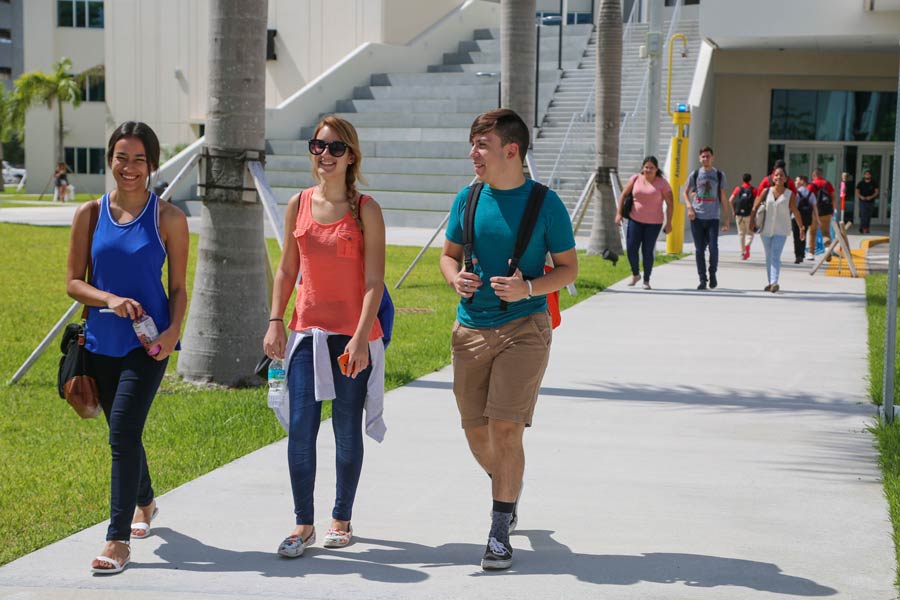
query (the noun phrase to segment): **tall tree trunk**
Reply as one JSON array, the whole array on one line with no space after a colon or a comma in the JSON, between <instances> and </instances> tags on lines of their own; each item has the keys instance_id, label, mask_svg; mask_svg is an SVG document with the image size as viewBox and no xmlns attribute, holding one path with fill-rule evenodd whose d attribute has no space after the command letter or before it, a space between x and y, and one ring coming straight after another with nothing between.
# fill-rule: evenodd
<instances>
[{"instance_id":1,"label":"tall tree trunk","mask_svg":"<svg viewBox=\"0 0 900 600\"><path fill-rule=\"evenodd\" d=\"M536 0L501 0L500 46L501 50L501 107L512 109L532 128L534 118L536 39L535 19L536 15Z\"/></svg>"},{"instance_id":2,"label":"tall tree trunk","mask_svg":"<svg viewBox=\"0 0 900 600\"><path fill-rule=\"evenodd\" d=\"M600 255L607 249L621 255L622 250L621 239L614 221L617 208L617 199L613 194L610 177L618 169L619 153L623 40L623 24L621 0L601 0L597 16L598 40L596 73L597 89L595 101L595 142L597 154L595 186L593 192L594 214L587 254Z\"/></svg>"},{"instance_id":3,"label":"tall tree trunk","mask_svg":"<svg viewBox=\"0 0 900 600\"><path fill-rule=\"evenodd\" d=\"M201 221L201 235L192 299L177 370L189 381L215 383L232 386L252 381L255 363L261 354L268 312L267 298L266 261L261 204L257 201L244 203L240 189L245 182L245 166L241 156L246 150L263 152L265 147L265 104L264 97L267 0L211 0L210 5L210 61L209 92L205 139L209 157L206 172L206 188Z\"/></svg>"},{"instance_id":4,"label":"tall tree trunk","mask_svg":"<svg viewBox=\"0 0 900 600\"><path fill-rule=\"evenodd\" d=\"M58 132L57 155L57 163L61 163L65 161L64 140L64 129L63 106L61 101L57 97L56 101L58 116Z\"/></svg>"}]
</instances>

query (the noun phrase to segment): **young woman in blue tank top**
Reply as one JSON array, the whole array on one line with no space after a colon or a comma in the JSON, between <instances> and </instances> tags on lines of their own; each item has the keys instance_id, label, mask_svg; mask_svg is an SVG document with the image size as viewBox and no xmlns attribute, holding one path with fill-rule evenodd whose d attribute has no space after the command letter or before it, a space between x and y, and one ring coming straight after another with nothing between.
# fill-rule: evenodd
<instances>
[{"instance_id":1,"label":"young woman in blue tank top","mask_svg":"<svg viewBox=\"0 0 900 600\"><path fill-rule=\"evenodd\" d=\"M130 560L130 538L145 538L157 509L142 441L143 428L154 397L165 372L168 358L177 346L187 303L185 280L189 243L186 216L176 207L160 200L149 189L149 174L159 168L159 142L154 132L144 123L128 121L119 126L110 137L106 158L117 187L99 199L84 204L76 211L71 232L67 269L67 294L89 307L85 343L91 370L97 381L101 405L110 428L109 441L112 455L110 523L103 551L92 563L93 573L106 574L119 573ZM131 323L146 314L153 318L160 334L156 341L160 350L150 357L135 334ZM162 267L168 258L168 297L161 279ZM90 280L85 279L90 265Z\"/></svg>"}]
</instances>

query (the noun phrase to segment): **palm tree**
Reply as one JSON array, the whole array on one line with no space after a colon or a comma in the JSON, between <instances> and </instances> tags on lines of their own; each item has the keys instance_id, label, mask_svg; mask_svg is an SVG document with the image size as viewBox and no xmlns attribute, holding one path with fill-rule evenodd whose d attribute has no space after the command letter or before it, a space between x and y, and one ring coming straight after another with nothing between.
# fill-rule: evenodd
<instances>
[{"instance_id":1,"label":"palm tree","mask_svg":"<svg viewBox=\"0 0 900 600\"><path fill-rule=\"evenodd\" d=\"M72 62L69 58L64 57L52 65L51 73L35 71L22 74L14 83L16 110L22 115L35 104L44 104L48 109L52 109L55 103L57 110L57 162L65 162L64 143L64 123L63 108L66 103L78 108L82 100L81 88L88 77L104 75L104 67L99 65L76 74L71 72Z\"/></svg>"},{"instance_id":2,"label":"palm tree","mask_svg":"<svg viewBox=\"0 0 900 600\"><path fill-rule=\"evenodd\" d=\"M623 40L623 25L621 0L600 0L597 15L598 43L597 50L595 112L595 143L597 155L594 194L594 216L588 248L588 254L601 255L607 249L618 254L622 252L621 240L614 222L617 207L611 184L611 175L616 172L619 160L619 149Z\"/></svg>"},{"instance_id":3,"label":"palm tree","mask_svg":"<svg viewBox=\"0 0 900 600\"><path fill-rule=\"evenodd\" d=\"M245 153L265 150L265 67L267 0L211 0L210 5L210 73L204 151L208 156L201 164L206 177L197 265L191 304L178 363L178 372L191 382L211 382L231 386L251 382L256 361L261 353L268 312L267 297L267 261L263 233L262 208L254 193L249 199L241 189L245 184Z\"/></svg>"},{"instance_id":4,"label":"palm tree","mask_svg":"<svg viewBox=\"0 0 900 600\"><path fill-rule=\"evenodd\" d=\"M4 157L2 144L10 141L14 137L21 139L24 128L24 113L21 106L16 101L14 92L9 91L4 86L0 86L0 163ZM0 191L5 191L5 186L2 175L0 175Z\"/></svg>"},{"instance_id":5,"label":"palm tree","mask_svg":"<svg viewBox=\"0 0 900 600\"><path fill-rule=\"evenodd\" d=\"M502 107L514 110L526 123L530 123L534 113L536 45L536 29L535 25L536 7L536 0L501 0L500 46L501 50L501 101Z\"/></svg>"}]
</instances>

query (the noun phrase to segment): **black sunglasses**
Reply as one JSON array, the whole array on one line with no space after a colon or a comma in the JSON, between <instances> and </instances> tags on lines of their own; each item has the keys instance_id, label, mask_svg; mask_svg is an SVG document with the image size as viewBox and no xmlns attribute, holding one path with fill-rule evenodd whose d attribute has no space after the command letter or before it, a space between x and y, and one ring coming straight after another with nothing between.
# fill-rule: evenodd
<instances>
[{"instance_id":1,"label":"black sunglasses","mask_svg":"<svg viewBox=\"0 0 900 600\"><path fill-rule=\"evenodd\" d=\"M339 141L326 142L319 139L310 139L308 142L309 152L314 155L319 155L323 154L327 146L330 154L334 157L339 157L345 154L348 147L346 143Z\"/></svg>"}]
</instances>

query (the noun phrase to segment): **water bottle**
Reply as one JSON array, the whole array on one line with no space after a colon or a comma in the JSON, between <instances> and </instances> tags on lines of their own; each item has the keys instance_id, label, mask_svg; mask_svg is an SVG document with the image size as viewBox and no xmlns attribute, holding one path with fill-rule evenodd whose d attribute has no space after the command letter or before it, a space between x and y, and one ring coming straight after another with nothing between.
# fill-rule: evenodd
<instances>
[{"instance_id":1,"label":"water bottle","mask_svg":"<svg viewBox=\"0 0 900 600\"><path fill-rule=\"evenodd\" d=\"M283 402L286 391L286 373L283 361L276 359L272 359L268 369L268 406L273 409L281 406Z\"/></svg>"},{"instance_id":2,"label":"water bottle","mask_svg":"<svg viewBox=\"0 0 900 600\"><path fill-rule=\"evenodd\" d=\"M150 356L156 356L160 351L162 347L158 344L154 344L155 340L159 337L159 333L154 321L146 312L142 317L133 321L133 328L140 342Z\"/></svg>"}]
</instances>

